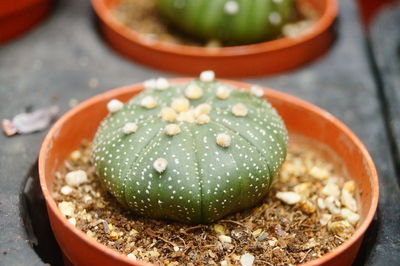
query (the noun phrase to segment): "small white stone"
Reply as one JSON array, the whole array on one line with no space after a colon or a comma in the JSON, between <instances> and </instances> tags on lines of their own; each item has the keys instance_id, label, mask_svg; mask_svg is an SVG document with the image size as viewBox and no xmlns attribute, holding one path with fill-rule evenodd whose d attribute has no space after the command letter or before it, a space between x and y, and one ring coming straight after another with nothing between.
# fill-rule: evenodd
<instances>
[{"instance_id":1,"label":"small white stone","mask_svg":"<svg viewBox=\"0 0 400 266\"><path fill-rule=\"evenodd\" d=\"M161 173L165 171L167 167L168 163L166 159L164 158L159 158L155 160L153 164L154 169L158 172Z\"/></svg>"},{"instance_id":2,"label":"small white stone","mask_svg":"<svg viewBox=\"0 0 400 266\"><path fill-rule=\"evenodd\" d=\"M228 266L228 264L226 260L224 260L220 262L220 266Z\"/></svg>"},{"instance_id":3,"label":"small white stone","mask_svg":"<svg viewBox=\"0 0 400 266\"><path fill-rule=\"evenodd\" d=\"M274 247L276 246L277 242L275 239L271 239L273 240L269 240L268 243L269 246Z\"/></svg>"},{"instance_id":4,"label":"small white stone","mask_svg":"<svg viewBox=\"0 0 400 266\"><path fill-rule=\"evenodd\" d=\"M326 206L323 198L318 198L317 200L317 204L320 209L322 210L326 208Z\"/></svg>"},{"instance_id":5,"label":"small white stone","mask_svg":"<svg viewBox=\"0 0 400 266\"><path fill-rule=\"evenodd\" d=\"M176 98L172 100L171 107L178 113L184 112L188 111L190 107L190 103L188 99L184 98Z\"/></svg>"},{"instance_id":6,"label":"small white stone","mask_svg":"<svg viewBox=\"0 0 400 266\"><path fill-rule=\"evenodd\" d=\"M281 23L282 19L279 13L275 12L273 12L269 15L269 19L272 24L277 25Z\"/></svg>"},{"instance_id":7,"label":"small white stone","mask_svg":"<svg viewBox=\"0 0 400 266\"><path fill-rule=\"evenodd\" d=\"M311 193L311 191L313 187L312 183L308 182L304 182L297 185L293 188L294 192L295 192L302 196L303 199L308 199Z\"/></svg>"},{"instance_id":8,"label":"small white stone","mask_svg":"<svg viewBox=\"0 0 400 266\"><path fill-rule=\"evenodd\" d=\"M132 122L129 122L125 124L123 128L123 133L127 135L136 132L138 128L137 124Z\"/></svg>"},{"instance_id":9,"label":"small white stone","mask_svg":"<svg viewBox=\"0 0 400 266\"><path fill-rule=\"evenodd\" d=\"M201 72L200 76L200 80L204 82L210 82L214 81L215 77L215 73L211 70L209 70Z\"/></svg>"},{"instance_id":10,"label":"small white stone","mask_svg":"<svg viewBox=\"0 0 400 266\"><path fill-rule=\"evenodd\" d=\"M228 1L227 1L224 6L224 11L226 14L233 15L238 13L239 11L239 5L236 1L232 0Z\"/></svg>"},{"instance_id":11,"label":"small white stone","mask_svg":"<svg viewBox=\"0 0 400 266\"><path fill-rule=\"evenodd\" d=\"M238 117L243 117L247 115L248 114L248 110L246 106L244 104L240 103L238 103L233 106L231 110L234 115Z\"/></svg>"},{"instance_id":12,"label":"small white stone","mask_svg":"<svg viewBox=\"0 0 400 266\"><path fill-rule=\"evenodd\" d=\"M198 117L203 114L208 115L210 113L211 109L211 105L206 103L202 103L204 104L201 104L196 107L194 113L195 111L195 116Z\"/></svg>"},{"instance_id":13,"label":"small white stone","mask_svg":"<svg viewBox=\"0 0 400 266\"><path fill-rule=\"evenodd\" d=\"M229 147L231 143L231 137L227 134L223 133L219 133L216 138L216 142L219 146L224 147Z\"/></svg>"},{"instance_id":14,"label":"small white stone","mask_svg":"<svg viewBox=\"0 0 400 266\"><path fill-rule=\"evenodd\" d=\"M351 180L352 181L346 181L343 186L343 190L347 190L351 195L354 195L355 189L355 182Z\"/></svg>"},{"instance_id":15,"label":"small white stone","mask_svg":"<svg viewBox=\"0 0 400 266\"><path fill-rule=\"evenodd\" d=\"M327 196L331 196L335 198L338 198L340 194L340 190L338 186L334 183L329 183L323 187L321 191L321 193Z\"/></svg>"},{"instance_id":16,"label":"small white stone","mask_svg":"<svg viewBox=\"0 0 400 266\"><path fill-rule=\"evenodd\" d=\"M221 242L226 243L231 243L232 241L231 237L224 235L219 235L218 238Z\"/></svg>"},{"instance_id":17,"label":"small white stone","mask_svg":"<svg viewBox=\"0 0 400 266\"><path fill-rule=\"evenodd\" d=\"M243 255L242 255L240 259L240 262L242 266L252 266L254 262L255 258L254 256L248 253L247 253Z\"/></svg>"},{"instance_id":18,"label":"small white stone","mask_svg":"<svg viewBox=\"0 0 400 266\"><path fill-rule=\"evenodd\" d=\"M175 252L181 251L180 250L180 248L178 246L174 246L173 248Z\"/></svg>"},{"instance_id":19,"label":"small white stone","mask_svg":"<svg viewBox=\"0 0 400 266\"><path fill-rule=\"evenodd\" d=\"M326 207L331 213L331 214L336 215L340 213L340 207L339 209L336 205L336 201L335 197L331 196L330 196L326 198L324 202Z\"/></svg>"},{"instance_id":20,"label":"small white stone","mask_svg":"<svg viewBox=\"0 0 400 266\"><path fill-rule=\"evenodd\" d=\"M157 87L157 83L156 79L150 79L143 82L143 87L146 89L155 89Z\"/></svg>"},{"instance_id":21,"label":"small white stone","mask_svg":"<svg viewBox=\"0 0 400 266\"><path fill-rule=\"evenodd\" d=\"M79 185L88 181L87 175L85 171L81 170L75 170L77 171L72 171L66 174L65 179L66 179L66 183L71 186L79 186Z\"/></svg>"},{"instance_id":22,"label":"small white stone","mask_svg":"<svg viewBox=\"0 0 400 266\"><path fill-rule=\"evenodd\" d=\"M357 203L355 199L347 189L343 188L342 190L341 199L341 203L346 207L352 211L355 212L357 212Z\"/></svg>"},{"instance_id":23,"label":"small white stone","mask_svg":"<svg viewBox=\"0 0 400 266\"><path fill-rule=\"evenodd\" d=\"M164 78L161 77L156 80L156 89L159 90L165 90L169 88L170 86L170 84L168 80Z\"/></svg>"},{"instance_id":24,"label":"small white stone","mask_svg":"<svg viewBox=\"0 0 400 266\"><path fill-rule=\"evenodd\" d=\"M169 107L163 107L160 113L162 120L169 122L173 122L176 118L177 114L175 110L173 108Z\"/></svg>"},{"instance_id":25,"label":"small white stone","mask_svg":"<svg viewBox=\"0 0 400 266\"><path fill-rule=\"evenodd\" d=\"M132 260L137 260L137 257L132 253L131 253L127 255L128 258Z\"/></svg>"},{"instance_id":26,"label":"small white stone","mask_svg":"<svg viewBox=\"0 0 400 266\"><path fill-rule=\"evenodd\" d=\"M180 125L174 124L170 124L166 125L165 129L165 133L170 136L174 136L180 133L181 131L180 127L178 126Z\"/></svg>"},{"instance_id":27,"label":"small white stone","mask_svg":"<svg viewBox=\"0 0 400 266\"><path fill-rule=\"evenodd\" d=\"M107 107L107 108L110 113L114 113L122 109L124 105L122 102L116 99L112 99L112 100L108 102Z\"/></svg>"},{"instance_id":28,"label":"small white stone","mask_svg":"<svg viewBox=\"0 0 400 266\"><path fill-rule=\"evenodd\" d=\"M73 190L70 186L66 185L64 186L60 189L60 192L64 195L69 195Z\"/></svg>"},{"instance_id":29,"label":"small white stone","mask_svg":"<svg viewBox=\"0 0 400 266\"><path fill-rule=\"evenodd\" d=\"M254 86L251 86L250 91L251 94L257 97L261 97L264 96L264 89L260 86L256 85L252 85Z\"/></svg>"},{"instance_id":30,"label":"small white stone","mask_svg":"<svg viewBox=\"0 0 400 266\"><path fill-rule=\"evenodd\" d=\"M320 224L324 226L327 225L330 220L331 220L332 216L333 215L327 214L323 214L321 218L320 219Z\"/></svg>"},{"instance_id":31,"label":"small white stone","mask_svg":"<svg viewBox=\"0 0 400 266\"><path fill-rule=\"evenodd\" d=\"M201 115L196 119L196 123L201 125L206 124L210 122L210 117L208 115L204 114Z\"/></svg>"},{"instance_id":32,"label":"small white stone","mask_svg":"<svg viewBox=\"0 0 400 266\"><path fill-rule=\"evenodd\" d=\"M329 171L323 168L322 168L315 166L309 171L309 173L312 177L317 179L319 180L323 180L327 179L330 175Z\"/></svg>"},{"instance_id":33,"label":"small white stone","mask_svg":"<svg viewBox=\"0 0 400 266\"><path fill-rule=\"evenodd\" d=\"M72 218L69 218L68 220L72 225L76 226L76 220L73 216Z\"/></svg>"},{"instance_id":34,"label":"small white stone","mask_svg":"<svg viewBox=\"0 0 400 266\"><path fill-rule=\"evenodd\" d=\"M88 202L93 199L92 198L91 196L86 194L85 196L84 194L83 200L86 204Z\"/></svg>"},{"instance_id":35,"label":"small white stone","mask_svg":"<svg viewBox=\"0 0 400 266\"><path fill-rule=\"evenodd\" d=\"M58 206L61 212L64 216L74 216L75 206L72 202L68 202L64 201L60 203L59 202Z\"/></svg>"},{"instance_id":36,"label":"small white stone","mask_svg":"<svg viewBox=\"0 0 400 266\"><path fill-rule=\"evenodd\" d=\"M147 96L145 97L141 100L141 104L144 108L151 109L157 106L157 102L155 98L151 96Z\"/></svg>"},{"instance_id":37,"label":"small white stone","mask_svg":"<svg viewBox=\"0 0 400 266\"><path fill-rule=\"evenodd\" d=\"M231 92L231 90L225 86L222 85L218 87L217 90L216 94L217 98L222 99L226 99L230 96Z\"/></svg>"},{"instance_id":38,"label":"small white stone","mask_svg":"<svg viewBox=\"0 0 400 266\"><path fill-rule=\"evenodd\" d=\"M188 85L189 86L185 89L185 93L184 91L186 97L192 100L198 99L202 97L203 95L203 89L201 87L194 83L192 83Z\"/></svg>"},{"instance_id":39,"label":"small white stone","mask_svg":"<svg viewBox=\"0 0 400 266\"><path fill-rule=\"evenodd\" d=\"M292 192L289 191L285 192L280 192L276 193L276 197L280 200L289 205L293 205L297 203L301 200L301 196L295 192Z\"/></svg>"},{"instance_id":40,"label":"small white stone","mask_svg":"<svg viewBox=\"0 0 400 266\"><path fill-rule=\"evenodd\" d=\"M351 223L352 225L356 225L360 219L360 215L347 208L343 208L341 211L341 216Z\"/></svg>"}]
</instances>

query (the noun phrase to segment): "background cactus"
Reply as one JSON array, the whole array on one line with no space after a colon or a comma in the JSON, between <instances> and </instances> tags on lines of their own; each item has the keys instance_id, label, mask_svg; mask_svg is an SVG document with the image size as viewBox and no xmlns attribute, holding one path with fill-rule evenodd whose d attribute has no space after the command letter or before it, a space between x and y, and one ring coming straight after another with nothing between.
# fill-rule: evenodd
<instances>
[{"instance_id":1,"label":"background cactus","mask_svg":"<svg viewBox=\"0 0 400 266\"><path fill-rule=\"evenodd\" d=\"M143 83L147 89L124 104L116 100L111 101L108 105L110 113L100 126L95 137L92 158L98 174L109 191L124 205L138 214L154 218L170 219L190 223L210 223L228 214L254 206L266 196L273 178L277 173L286 156L288 136L283 121L269 103L260 98L263 94L263 89L254 85L250 91L238 90L227 84L214 81L212 72L203 72L199 80L194 80L186 84L171 84L165 79L152 80Z\"/></svg>"},{"instance_id":2,"label":"background cactus","mask_svg":"<svg viewBox=\"0 0 400 266\"><path fill-rule=\"evenodd\" d=\"M280 32L281 27L287 22L294 9L294 0L158 0L159 11L176 27L190 35L195 36L204 40L212 40L216 39L228 44L239 44L259 42L275 38Z\"/></svg>"}]
</instances>

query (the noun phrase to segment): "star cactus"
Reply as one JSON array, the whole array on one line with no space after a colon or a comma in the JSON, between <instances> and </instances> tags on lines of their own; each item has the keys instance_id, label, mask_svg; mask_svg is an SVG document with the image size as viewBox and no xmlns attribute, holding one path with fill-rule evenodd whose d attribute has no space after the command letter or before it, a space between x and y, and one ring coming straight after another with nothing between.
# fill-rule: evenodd
<instances>
[{"instance_id":1,"label":"star cactus","mask_svg":"<svg viewBox=\"0 0 400 266\"><path fill-rule=\"evenodd\" d=\"M280 31L282 26L289 20L294 8L294 0L158 0L158 6L161 14L169 20L174 25L181 30L189 34L205 40L212 40L216 39L228 44L241 44L258 42L276 38Z\"/></svg>"},{"instance_id":2,"label":"star cactus","mask_svg":"<svg viewBox=\"0 0 400 266\"><path fill-rule=\"evenodd\" d=\"M260 87L254 86L249 90L240 90L226 83L215 81L213 71L202 72L200 78L184 84L171 84L166 80L161 78L144 82L145 90L124 104L117 100L111 100L107 106L110 112L101 124L95 136L92 158L97 172L106 188L125 206L140 215L154 218L174 220L187 223L211 223L231 213L252 207L265 198L271 184L286 156L288 136L283 122L273 107L262 98L264 90Z\"/></svg>"}]
</instances>

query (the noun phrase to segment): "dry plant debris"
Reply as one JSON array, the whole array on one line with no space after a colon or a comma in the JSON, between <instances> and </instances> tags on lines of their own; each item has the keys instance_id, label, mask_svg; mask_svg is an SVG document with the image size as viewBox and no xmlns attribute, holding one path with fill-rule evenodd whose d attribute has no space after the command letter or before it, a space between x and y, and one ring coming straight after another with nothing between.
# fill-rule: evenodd
<instances>
[{"instance_id":1,"label":"dry plant debris","mask_svg":"<svg viewBox=\"0 0 400 266\"><path fill-rule=\"evenodd\" d=\"M63 168L57 173L53 189L53 196L65 217L75 226L97 241L126 255L133 260L139 260L164 265L282 265L297 264L318 258L340 245L352 236L360 218L356 198L357 190L353 181L348 181L334 169L333 164L321 158L317 152L300 145L290 145L288 157L267 198L259 207L229 216L213 224L207 225L188 225L175 222L161 221L139 217L123 208L102 186L90 161L91 146L90 142L83 142L81 148L71 153Z\"/></svg>"}]
</instances>

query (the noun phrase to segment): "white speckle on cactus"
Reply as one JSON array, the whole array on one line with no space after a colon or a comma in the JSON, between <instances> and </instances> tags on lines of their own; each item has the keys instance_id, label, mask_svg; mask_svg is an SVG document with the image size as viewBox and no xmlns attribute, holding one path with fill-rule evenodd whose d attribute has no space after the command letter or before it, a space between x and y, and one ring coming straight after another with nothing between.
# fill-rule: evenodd
<instances>
[{"instance_id":1,"label":"white speckle on cactus","mask_svg":"<svg viewBox=\"0 0 400 266\"><path fill-rule=\"evenodd\" d=\"M238 13L239 11L239 5L236 1L232 0L229 0L231 1L227 1L224 6L224 12L230 15L233 15Z\"/></svg>"},{"instance_id":2,"label":"white speckle on cactus","mask_svg":"<svg viewBox=\"0 0 400 266\"><path fill-rule=\"evenodd\" d=\"M269 15L269 19L272 24L277 25L281 23L282 19L279 13L275 12L273 12Z\"/></svg>"},{"instance_id":3,"label":"white speckle on cactus","mask_svg":"<svg viewBox=\"0 0 400 266\"><path fill-rule=\"evenodd\" d=\"M201 125L206 124L210 122L210 117L208 115L204 114L203 114L199 116L198 116L196 120L196 123Z\"/></svg>"},{"instance_id":4,"label":"white speckle on cactus","mask_svg":"<svg viewBox=\"0 0 400 266\"><path fill-rule=\"evenodd\" d=\"M195 111L195 116L198 117L201 115L206 114L207 116L210 112L211 110L211 105L207 103L203 103L197 106L196 107L194 113Z\"/></svg>"},{"instance_id":5,"label":"white speckle on cactus","mask_svg":"<svg viewBox=\"0 0 400 266\"><path fill-rule=\"evenodd\" d=\"M161 119L168 122L171 122L175 121L176 117L177 114L176 114L175 110L170 107L163 107L160 113Z\"/></svg>"},{"instance_id":6,"label":"white speckle on cactus","mask_svg":"<svg viewBox=\"0 0 400 266\"><path fill-rule=\"evenodd\" d=\"M255 258L254 256L248 253L245 253L245 254L241 256L240 261L241 265L244 266L252 266L254 262Z\"/></svg>"},{"instance_id":7,"label":"white speckle on cactus","mask_svg":"<svg viewBox=\"0 0 400 266\"><path fill-rule=\"evenodd\" d=\"M177 113L185 112L189 110L190 106L190 103L188 99L184 98L177 98L173 99L171 106Z\"/></svg>"},{"instance_id":8,"label":"white speckle on cactus","mask_svg":"<svg viewBox=\"0 0 400 266\"><path fill-rule=\"evenodd\" d=\"M174 124L170 124L166 125L165 129L165 133L170 136L174 136L180 133L181 131L180 127L178 126L180 125Z\"/></svg>"},{"instance_id":9,"label":"white speckle on cactus","mask_svg":"<svg viewBox=\"0 0 400 266\"><path fill-rule=\"evenodd\" d=\"M170 86L170 84L168 80L164 78L158 78L156 81L156 89L159 90L165 90L169 88Z\"/></svg>"},{"instance_id":10,"label":"white speckle on cactus","mask_svg":"<svg viewBox=\"0 0 400 266\"><path fill-rule=\"evenodd\" d=\"M168 164L168 161L164 158L159 158L155 160L153 164L154 169L159 173L163 173L166 169Z\"/></svg>"},{"instance_id":11,"label":"white speckle on cactus","mask_svg":"<svg viewBox=\"0 0 400 266\"><path fill-rule=\"evenodd\" d=\"M231 144L231 138L228 134L224 133L219 133L216 138L216 142L219 146L224 147L229 147Z\"/></svg>"},{"instance_id":12,"label":"white speckle on cactus","mask_svg":"<svg viewBox=\"0 0 400 266\"><path fill-rule=\"evenodd\" d=\"M218 87L217 90L216 94L217 98L222 99L226 99L230 96L231 92L231 90L225 86L222 85Z\"/></svg>"},{"instance_id":13,"label":"white speckle on cactus","mask_svg":"<svg viewBox=\"0 0 400 266\"><path fill-rule=\"evenodd\" d=\"M155 89L157 85L157 81L154 79L150 79L143 82L143 87L148 90L153 89Z\"/></svg>"},{"instance_id":14,"label":"white speckle on cactus","mask_svg":"<svg viewBox=\"0 0 400 266\"><path fill-rule=\"evenodd\" d=\"M123 133L127 135L136 132L138 128L137 124L132 122L129 122L125 124L123 128Z\"/></svg>"},{"instance_id":15,"label":"white speckle on cactus","mask_svg":"<svg viewBox=\"0 0 400 266\"><path fill-rule=\"evenodd\" d=\"M157 106L157 102L155 98L151 96L147 96L145 97L141 100L141 104L144 108L151 109Z\"/></svg>"},{"instance_id":16,"label":"white speckle on cactus","mask_svg":"<svg viewBox=\"0 0 400 266\"><path fill-rule=\"evenodd\" d=\"M114 100L109 101L107 105L107 108L110 113L114 113L122 109L124 105L122 102L116 99L112 99Z\"/></svg>"},{"instance_id":17,"label":"white speckle on cactus","mask_svg":"<svg viewBox=\"0 0 400 266\"><path fill-rule=\"evenodd\" d=\"M190 110L186 112L179 113L177 117L177 121L182 122L194 123L195 121L195 116L193 111Z\"/></svg>"},{"instance_id":18,"label":"white speckle on cactus","mask_svg":"<svg viewBox=\"0 0 400 266\"><path fill-rule=\"evenodd\" d=\"M215 77L215 75L214 71L210 70L205 71L201 72L200 76L200 80L204 82L210 82L214 81Z\"/></svg>"},{"instance_id":19,"label":"white speckle on cactus","mask_svg":"<svg viewBox=\"0 0 400 266\"><path fill-rule=\"evenodd\" d=\"M257 97L261 97L264 96L264 89L261 87L257 85L252 85L254 86L251 86L250 90L251 94Z\"/></svg>"},{"instance_id":20,"label":"white speckle on cactus","mask_svg":"<svg viewBox=\"0 0 400 266\"><path fill-rule=\"evenodd\" d=\"M77 171L72 171L66 174L65 179L67 184L71 186L79 186L79 185L88 181L87 175L85 171L81 170L75 170Z\"/></svg>"},{"instance_id":21,"label":"white speckle on cactus","mask_svg":"<svg viewBox=\"0 0 400 266\"><path fill-rule=\"evenodd\" d=\"M188 85L188 86L185 90L185 96L188 98L193 100L201 98L203 95L203 89L201 87L194 83L192 83Z\"/></svg>"},{"instance_id":22,"label":"white speckle on cactus","mask_svg":"<svg viewBox=\"0 0 400 266\"><path fill-rule=\"evenodd\" d=\"M248 111L247 107L243 104L242 103L238 103L233 106L231 110L234 115L238 117L243 117L247 115Z\"/></svg>"},{"instance_id":23,"label":"white speckle on cactus","mask_svg":"<svg viewBox=\"0 0 400 266\"><path fill-rule=\"evenodd\" d=\"M273 0L274 2L278 4L283 3L283 0Z\"/></svg>"}]
</instances>

